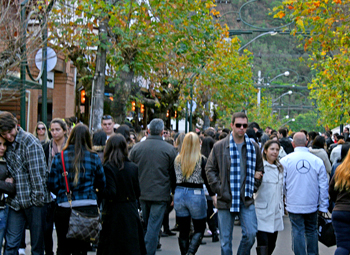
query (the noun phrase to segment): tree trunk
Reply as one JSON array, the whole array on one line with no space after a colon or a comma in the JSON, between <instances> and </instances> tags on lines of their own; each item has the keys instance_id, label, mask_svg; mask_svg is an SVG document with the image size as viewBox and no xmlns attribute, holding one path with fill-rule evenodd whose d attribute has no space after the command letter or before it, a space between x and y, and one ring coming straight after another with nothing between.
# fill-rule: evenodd
<instances>
[{"instance_id":1,"label":"tree trunk","mask_svg":"<svg viewBox=\"0 0 350 255\"><path fill-rule=\"evenodd\" d=\"M101 44L98 48L98 54L96 59L96 63L95 74L93 84L93 89L92 94L93 92L92 101L92 116L90 116L90 127L92 131L97 131L95 130L101 129L101 120L104 113L104 101L105 81L106 59L106 51L105 42L107 37L106 28L107 24L106 21L102 21L99 28L99 36Z\"/></svg>"},{"instance_id":2,"label":"tree trunk","mask_svg":"<svg viewBox=\"0 0 350 255\"><path fill-rule=\"evenodd\" d=\"M134 72L132 71L127 72L125 71L120 71L119 74L120 82L115 88L115 99L113 102L112 113L113 111L113 116L115 119L116 123L121 124L123 124L126 118L127 106L129 98L131 91L132 84L134 76Z\"/></svg>"}]
</instances>

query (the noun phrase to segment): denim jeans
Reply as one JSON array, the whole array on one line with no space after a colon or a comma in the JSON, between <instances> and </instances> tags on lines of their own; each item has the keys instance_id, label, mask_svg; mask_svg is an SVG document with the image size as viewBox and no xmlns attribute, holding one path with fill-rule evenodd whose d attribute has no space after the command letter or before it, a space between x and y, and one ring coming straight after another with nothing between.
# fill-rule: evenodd
<instances>
[{"instance_id":1,"label":"denim jeans","mask_svg":"<svg viewBox=\"0 0 350 255\"><path fill-rule=\"evenodd\" d=\"M148 201L140 200L142 211L142 215L147 228L145 235L145 242L147 253L147 255L154 255L156 252L158 242L158 238L159 232L161 228L163 217L167 207L167 201Z\"/></svg>"},{"instance_id":2,"label":"denim jeans","mask_svg":"<svg viewBox=\"0 0 350 255\"><path fill-rule=\"evenodd\" d=\"M205 195L203 189L195 188L191 188L178 186L175 191L174 200L174 207L176 212L176 216L181 217L186 217L191 216L192 219L202 219L207 217L207 204Z\"/></svg>"},{"instance_id":3,"label":"denim jeans","mask_svg":"<svg viewBox=\"0 0 350 255\"><path fill-rule=\"evenodd\" d=\"M7 226L8 210L8 206L6 205L4 209L0 209L0 255L2 254L2 247L3 241Z\"/></svg>"},{"instance_id":4,"label":"denim jeans","mask_svg":"<svg viewBox=\"0 0 350 255\"><path fill-rule=\"evenodd\" d=\"M254 204L252 204L247 209L241 201L240 208L240 213L234 213L229 210L218 209L218 217L220 234L221 250L221 255L232 255L232 235L234 224L235 216L238 214L241 222L242 234L242 238L236 255L249 255L251 249L254 244L257 231L257 221Z\"/></svg>"},{"instance_id":5,"label":"denim jeans","mask_svg":"<svg viewBox=\"0 0 350 255\"><path fill-rule=\"evenodd\" d=\"M318 244L317 221L317 212L312 213L308 214L297 214L289 212L289 217L291 222L292 228L292 248L295 255L318 255Z\"/></svg>"},{"instance_id":6,"label":"denim jeans","mask_svg":"<svg viewBox=\"0 0 350 255\"><path fill-rule=\"evenodd\" d=\"M27 222L30 230L31 250L32 255L44 255L44 231L46 212L46 208L44 205L43 207L31 206L31 207L17 211L9 208L8 219L8 223L6 235L6 244L5 248L4 255L16 255L21 242L22 235Z\"/></svg>"},{"instance_id":7,"label":"denim jeans","mask_svg":"<svg viewBox=\"0 0 350 255\"><path fill-rule=\"evenodd\" d=\"M334 229L336 237L336 239L337 249L335 254L345 254L349 254L350 252L350 211L340 211L336 210L332 212L332 222Z\"/></svg>"}]
</instances>

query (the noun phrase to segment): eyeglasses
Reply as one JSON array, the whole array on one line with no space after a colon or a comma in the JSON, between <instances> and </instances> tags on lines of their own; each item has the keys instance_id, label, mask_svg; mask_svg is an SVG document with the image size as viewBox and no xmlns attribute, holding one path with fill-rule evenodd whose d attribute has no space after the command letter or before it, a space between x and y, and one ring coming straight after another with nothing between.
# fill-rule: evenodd
<instances>
[{"instance_id":1,"label":"eyeglasses","mask_svg":"<svg viewBox=\"0 0 350 255\"><path fill-rule=\"evenodd\" d=\"M168 134L168 131L164 131L164 134Z\"/></svg>"},{"instance_id":2,"label":"eyeglasses","mask_svg":"<svg viewBox=\"0 0 350 255\"><path fill-rule=\"evenodd\" d=\"M46 130L46 128L44 127L37 127L37 130Z\"/></svg>"},{"instance_id":3,"label":"eyeglasses","mask_svg":"<svg viewBox=\"0 0 350 255\"><path fill-rule=\"evenodd\" d=\"M112 119L112 116L110 115L104 115L102 118L103 120Z\"/></svg>"},{"instance_id":4,"label":"eyeglasses","mask_svg":"<svg viewBox=\"0 0 350 255\"><path fill-rule=\"evenodd\" d=\"M248 127L248 124L244 123L246 124L236 123L235 124L236 129L237 128L241 128L243 126L244 129Z\"/></svg>"}]
</instances>

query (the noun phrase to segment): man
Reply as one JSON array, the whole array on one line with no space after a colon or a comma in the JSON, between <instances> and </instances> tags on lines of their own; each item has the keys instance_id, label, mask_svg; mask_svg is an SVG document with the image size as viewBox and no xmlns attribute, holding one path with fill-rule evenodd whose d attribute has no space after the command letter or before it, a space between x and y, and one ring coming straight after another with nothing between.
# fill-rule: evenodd
<instances>
[{"instance_id":1,"label":"man","mask_svg":"<svg viewBox=\"0 0 350 255\"><path fill-rule=\"evenodd\" d=\"M243 236L238 249L237 255L249 255L251 248L254 244L257 231L257 222L254 203L253 194L261 184L261 179L263 171L263 162L259 147L256 143L252 142L245 133L248 126L248 119L245 113L239 112L233 114L231 123L232 133L225 138L215 143L207 161L206 170L207 177L211 188L217 195L217 200L213 200L215 206L218 210L218 215L221 245L221 255L232 255L232 235L235 217L238 215L241 222Z\"/></svg>"},{"instance_id":2,"label":"man","mask_svg":"<svg viewBox=\"0 0 350 255\"><path fill-rule=\"evenodd\" d=\"M0 115L0 135L9 143L6 156L9 172L14 179L16 184L16 195L8 197L9 210L8 215L8 223L6 237L7 242L4 253L6 255L15 255L20 245L22 235L27 222L30 230L31 248L32 255L44 255L44 228L46 213L46 206L51 200L46 184L48 174L45 159L45 155L39 140L29 133L17 126L17 120L10 112L2 112Z\"/></svg>"},{"instance_id":3,"label":"man","mask_svg":"<svg viewBox=\"0 0 350 255\"><path fill-rule=\"evenodd\" d=\"M283 148L287 154L291 153L295 150L294 149L291 142L287 136L287 132L286 129L282 128L278 130L278 134L277 135L279 139L280 144Z\"/></svg>"},{"instance_id":4,"label":"man","mask_svg":"<svg viewBox=\"0 0 350 255\"><path fill-rule=\"evenodd\" d=\"M343 132L344 140L346 141L349 137L349 127L345 127Z\"/></svg>"},{"instance_id":5,"label":"man","mask_svg":"<svg viewBox=\"0 0 350 255\"><path fill-rule=\"evenodd\" d=\"M281 159L281 163L284 168L284 187L286 198L286 209L288 212L292 227L292 247L295 255L318 255L318 250L317 215L317 212L328 212L328 181L325 167L322 160L318 157L310 153L307 147L307 140L305 134L301 132L297 132L294 136L292 143L295 151Z\"/></svg>"},{"instance_id":6,"label":"man","mask_svg":"<svg viewBox=\"0 0 350 255\"><path fill-rule=\"evenodd\" d=\"M163 218L170 196L171 191L174 191L176 180L175 181L174 161L177 154L175 148L165 141L163 139L164 122L160 119L153 119L149 125L148 135L146 140L135 145L134 146L130 153L130 160L138 164L139 170L139 180L141 191L140 202L142 210L143 218L147 227L145 235L145 242L147 253L149 255L153 255L155 254L158 242L158 235L162 224Z\"/></svg>"},{"instance_id":7,"label":"man","mask_svg":"<svg viewBox=\"0 0 350 255\"><path fill-rule=\"evenodd\" d=\"M101 123L103 131L105 132L107 136L107 141L111 135L114 134L114 124L115 124L111 115L105 115L102 117L102 121Z\"/></svg>"}]
</instances>

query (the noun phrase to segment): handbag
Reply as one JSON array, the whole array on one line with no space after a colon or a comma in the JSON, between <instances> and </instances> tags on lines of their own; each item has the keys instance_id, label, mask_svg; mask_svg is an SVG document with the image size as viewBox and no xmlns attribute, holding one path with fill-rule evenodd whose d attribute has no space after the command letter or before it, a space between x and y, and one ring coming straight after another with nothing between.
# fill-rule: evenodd
<instances>
[{"instance_id":1,"label":"handbag","mask_svg":"<svg viewBox=\"0 0 350 255\"><path fill-rule=\"evenodd\" d=\"M63 174L65 178L66 192L67 197L70 204L71 210L71 214L69 220L69 226L68 231L65 238L71 238L80 240L88 242L97 243L99 239L99 234L102 228L100 217L100 212L97 206L98 213L97 215L93 215L86 213L82 212L72 208L72 195L70 189L69 191L69 186L67 178L67 174L64 163L63 150L61 153L61 158L64 172Z\"/></svg>"},{"instance_id":2,"label":"handbag","mask_svg":"<svg viewBox=\"0 0 350 255\"><path fill-rule=\"evenodd\" d=\"M336 245L336 239L333 226L332 224L332 220L331 219L327 214L323 213L318 215L318 238L319 242L320 242L326 246L329 247Z\"/></svg>"}]
</instances>

